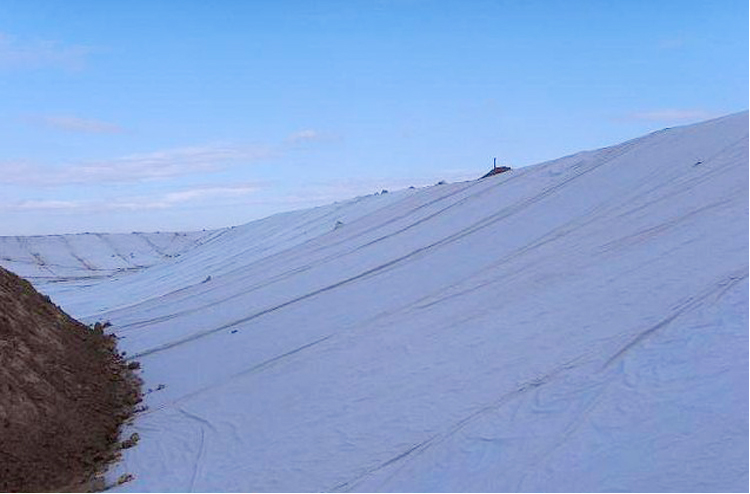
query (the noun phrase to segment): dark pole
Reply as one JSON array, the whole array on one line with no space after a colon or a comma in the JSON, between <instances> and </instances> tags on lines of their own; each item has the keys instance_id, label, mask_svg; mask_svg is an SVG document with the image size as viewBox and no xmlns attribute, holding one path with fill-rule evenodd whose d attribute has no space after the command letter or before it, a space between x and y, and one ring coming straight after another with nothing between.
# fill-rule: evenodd
<instances>
[{"instance_id":1,"label":"dark pole","mask_svg":"<svg viewBox=\"0 0 750 494\"><path fill-rule=\"evenodd\" d=\"M493 160L493 170L496 169L496 157L494 157Z\"/></svg>"}]
</instances>

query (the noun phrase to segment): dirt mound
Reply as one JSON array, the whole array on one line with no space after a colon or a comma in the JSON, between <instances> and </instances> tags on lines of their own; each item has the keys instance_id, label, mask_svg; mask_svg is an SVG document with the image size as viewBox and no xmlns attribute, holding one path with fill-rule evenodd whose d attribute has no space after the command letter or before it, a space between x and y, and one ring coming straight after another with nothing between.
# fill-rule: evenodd
<instances>
[{"instance_id":1,"label":"dirt mound","mask_svg":"<svg viewBox=\"0 0 750 494\"><path fill-rule=\"evenodd\" d=\"M6 270L0 268L0 491L32 491L87 490L96 487L95 477L116 455L119 427L133 412L133 408L140 399L139 383L116 352L114 337L105 335L98 326L96 331L72 319L33 288L31 284Z\"/></svg>"}]
</instances>

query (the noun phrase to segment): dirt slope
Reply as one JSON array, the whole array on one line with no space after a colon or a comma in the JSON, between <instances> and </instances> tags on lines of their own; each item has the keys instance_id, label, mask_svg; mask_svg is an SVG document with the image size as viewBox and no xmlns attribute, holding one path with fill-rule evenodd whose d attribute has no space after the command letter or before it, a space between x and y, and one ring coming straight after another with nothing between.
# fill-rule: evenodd
<instances>
[{"instance_id":1,"label":"dirt slope","mask_svg":"<svg viewBox=\"0 0 750 494\"><path fill-rule=\"evenodd\" d=\"M130 415L139 398L138 382L115 351L115 340L72 319L34 289L30 283L0 267L0 491L87 490L102 482L93 482L95 476L116 454L119 425Z\"/></svg>"}]
</instances>

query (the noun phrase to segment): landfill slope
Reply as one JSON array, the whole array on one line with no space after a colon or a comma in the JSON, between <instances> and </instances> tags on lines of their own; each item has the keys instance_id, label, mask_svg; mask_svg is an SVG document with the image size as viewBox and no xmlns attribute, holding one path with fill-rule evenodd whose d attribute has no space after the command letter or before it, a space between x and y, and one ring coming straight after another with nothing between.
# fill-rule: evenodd
<instances>
[{"instance_id":1,"label":"landfill slope","mask_svg":"<svg viewBox=\"0 0 750 494\"><path fill-rule=\"evenodd\" d=\"M231 229L175 259L167 259L139 271L89 283L49 284L50 293L83 320L111 319L129 357L142 364L148 410L138 414L131 429L142 438L108 474L133 473L135 479L119 488L126 491L494 491L748 491L748 113L744 112L690 126L668 129L600 150L588 151L475 181L398 191L276 216Z\"/></svg>"}]
</instances>

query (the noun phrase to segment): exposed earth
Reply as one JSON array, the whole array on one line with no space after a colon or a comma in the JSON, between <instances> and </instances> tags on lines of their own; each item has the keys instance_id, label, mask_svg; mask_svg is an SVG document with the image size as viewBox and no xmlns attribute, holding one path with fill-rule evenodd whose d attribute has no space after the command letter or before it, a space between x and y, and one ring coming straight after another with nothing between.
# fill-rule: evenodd
<instances>
[{"instance_id":1,"label":"exposed earth","mask_svg":"<svg viewBox=\"0 0 750 494\"><path fill-rule=\"evenodd\" d=\"M71 318L45 296L37 292L30 283L0 267L0 491L83 491L103 489L104 485L99 475L107 464L116 458L121 447L118 441L119 426L132 415L135 406L140 400L140 382L116 351L116 338L105 334L100 324L93 329Z\"/></svg>"}]
</instances>

